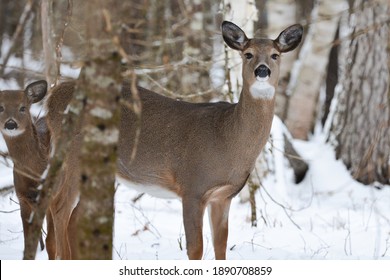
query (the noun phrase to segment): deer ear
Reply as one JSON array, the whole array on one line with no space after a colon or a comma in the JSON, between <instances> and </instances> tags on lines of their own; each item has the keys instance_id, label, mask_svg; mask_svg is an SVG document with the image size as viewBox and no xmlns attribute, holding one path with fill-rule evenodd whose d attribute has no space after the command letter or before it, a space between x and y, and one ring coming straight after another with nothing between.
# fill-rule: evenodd
<instances>
[{"instance_id":1,"label":"deer ear","mask_svg":"<svg viewBox=\"0 0 390 280\"><path fill-rule=\"evenodd\" d=\"M225 41L227 45L233 49L241 51L245 48L244 47L249 40L243 30L242 30L236 25L230 22L226 21L225 20L222 24L222 33L224 40Z\"/></svg>"},{"instance_id":2,"label":"deer ear","mask_svg":"<svg viewBox=\"0 0 390 280\"><path fill-rule=\"evenodd\" d=\"M43 80L41 80L36 82L35 82L28 85L25 91L26 94L31 103L34 103L38 102L42 100L46 94L47 90L47 82Z\"/></svg>"},{"instance_id":3,"label":"deer ear","mask_svg":"<svg viewBox=\"0 0 390 280\"><path fill-rule=\"evenodd\" d=\"M301 41L303 33L303 28L300 24L296 24L287 28L283 31L280 34L277 39L274 40L274 41L278 47L281 52L288 52L294 49L298 46Z\"/></svg>"}]
</instances>

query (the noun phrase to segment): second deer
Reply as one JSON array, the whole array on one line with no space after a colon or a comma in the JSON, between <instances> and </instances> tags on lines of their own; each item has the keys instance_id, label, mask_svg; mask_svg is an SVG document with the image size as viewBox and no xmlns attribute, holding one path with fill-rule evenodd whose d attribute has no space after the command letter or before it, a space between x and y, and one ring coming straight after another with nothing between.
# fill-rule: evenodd
<instances>
[{"instance_id":1,"label":"second deer","mask_svg":"<svg viewBox=\"0 0 390 280\"><path fill-rule=\"evenodd\" d=\"M27 86L25 90L8 90L0 91L0 129L6 143L9 154L14 164L13 171L13 175L15 190L19 201L24 235L24 240L25 248L30 235L29 230L29 221L36 206L37 189L40 183L41 176L46 168L48 159L50 136L46 123L45 118L34 119L29 112L31 104L41 101L46 96L47 84L45 81L38 81Z\"/></svg>"},{"instance_id":2,"label":"second deer","mask_svg":"<svg viewBox=\"0 0 390 280\"><path fill-rule=\"evenodd\" d=\"M47 167L51 144L51 132L48 126L59 119L52 111L45 117L36 119L31 116L30 111L31 104L41 101L45 97L47 90L47 81L38 81L28 85L25 90L8 90L0 91L0 129L6 143L9 154L14 164L13 170L14 186L20 205L24 236L24 248L29 240L31 219L37 206L38 187L42 182L42 176ZM77 216L73 213L77 205L78 189L71 188L72 179L66 176L76 174L67 172L62 175L61 181L64 182L53 195L47 213L47 230L46 247L50 259L67 259L76 258L75 250L71 248L72 243L70 239L75 239L74 228ZM63 85L62 92L67 88Z\"/></svg>"},{"instance_id":3,"label":"second deer","mask_svg":"<svg viewBox=\"0 0 390 280\"><path fill-rule=\"evenodd\" d=\"M203 240L202 233L204 212L207 206L210 218L216 259L225 259L228 235L228 222L229 210L232 198L240 192L253 169L256 160L268 139L274 114L275 93L278 83L281 54L295 49L301 41L303 30L300 25L293 25L282 31L275 40L259 38L249 39L241 29L233 23L225 21L222 25L222 35L228 46L240 52L243 62L242 70L243 86L239 101L236 105L225 102L211 103L189 103L168 98L143 88L137 89L142 105L141 124L133 111L125 104L122 109L118 147L117 178L119 182L143 192L162 197L177 197L181 199L183 208L183 215L188 257L192 259L201 259L203 255ZM125 102L133 103L130 86L123 86L123 98ZM59 88L58 93L49 96L49 102L58 103L65 97ZM139 127L140 133L138 141L135 140ZM135 150L135 158L131 157Z\"/></svg>"}]
</instances>

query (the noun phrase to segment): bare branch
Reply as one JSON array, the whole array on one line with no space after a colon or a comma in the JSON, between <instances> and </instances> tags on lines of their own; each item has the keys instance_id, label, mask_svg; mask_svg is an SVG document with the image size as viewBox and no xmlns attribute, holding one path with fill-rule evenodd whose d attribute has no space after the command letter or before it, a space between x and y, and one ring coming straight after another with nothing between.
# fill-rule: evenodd
<instances>
[{"instance_id":1,"label":"bare branch","mask_svg":"<svg viewBox=\"0 0 390 280\"><path fill-rule=\"evenodd\" d=\"M73 10L73 0L68 0L67 11L67 15L65 20L64 23L61 35L57 43L56 49L56 53L57 59L56 58L57 72L59 78L61 75L61 69L60 71L62 60L62 48L64 41L65 34L67 29L70 24L72 16ZM58 80L57 78L56 83L57 85Z\"/></svg>"},{"instance_id":2,"label":"bare branch","mask_svg":"<svg viewBox=\"0 0 390 280\"><path fill-rule=\"evenodd\" d=\"M56 81L58 75L57 68L55 68L56 63L55 54L55 50L53 45L52 32L53 25L51 20L52 16L52 0L41 0L41 17L42 37L42 41L43 53L45 64L45 72L46 80L50 86Z\"/></svg>"},{"instance_id":3,"label":"bare branch","mask_svg":"<svg viewBox=\"0 0 390 280\"><path fill-rule=\"evenodd\" d=\"M9 59L14 51L15 51L16 46L18 45L17 42L22 34L24 28L28 19L29 19L32 12L33 7L36 1L37 0L29 0L24 7L22 14L19 19L18 24L10 42L10 47L8 51L4 57L3 63L3 67L0 70L0 76L3 76L6 67Z\"/></svg>"}]
</instances>

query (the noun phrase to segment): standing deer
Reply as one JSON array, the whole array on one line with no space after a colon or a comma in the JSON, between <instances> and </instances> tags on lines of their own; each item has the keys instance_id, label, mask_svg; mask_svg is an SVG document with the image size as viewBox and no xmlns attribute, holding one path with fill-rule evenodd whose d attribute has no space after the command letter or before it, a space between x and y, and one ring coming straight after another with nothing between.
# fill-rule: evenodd
<instances>
[{"instance_id":1,"label":"standing deer","mask_svg":"<svg viewBox=\"0 0 390 280\"><path fill-rule=\"evenodd\" d=\"M208 206L212 229L215 259L225 259L228 234L228 215L232 198L240 192L254 167L255 162L269 136L274 113L275 91L278 83L280 59L280 54L295 49L301 41L303 30L300 25L294 25L284 30L275 40L265 39L248 39L245 33L235 24L225 21L222 25L222 36L229 47L240 52L243 60L243 86L239 102L235 105L226 102L210 103L190 103L171 99L140 87L137 89L142 105L142 114L140 120L127 104L134 102L131 86L125 84L123 88L124 104L122 108L118 146L117 180L123 184L158 197L177 197L182 200L184 225L187 245L187 254L190 259L202 259L203 243L202 231L204 210ZM49 97L49 102L59 104L69 102L71 93L63 94L60 89ZM69 157L72 167L75 160ZM139 128L140 134L136 136Z\"/></svg>"},{"instance_id":2,"label":"standing deer","mask_svg":"<svg viewBox=\"0 0 390 280\"><path fill-rule=\"evenodd\" d=\"M48 158L50 137L46 123L45 118L33 119L29 112L31 104L41 101L46 94L48 84L44 81L38 81L27 86L25 90L10 90L0 91L0 129L7 146L10 156L14 164L13 173L14 183L16 194L19 200L24 234L24 240L25 248L29 237L29 221L32 213L36 206L37 189L40 183L41 177L47 166Z\"/></svg>"},{"instance_id":3,"label":"standing deer","mask_svg":"<svg viewBox=\"0 0 390 280\"><path fill-rule=\"evenodd\" d=\"M56 135L54 130L52 134L48 126L58 122L59 117L55 110L50 111L47 116L35 119L30 114L30 105L40 101L45 97L47 90L47 81L37 81L27 86L25 90L10 90L0 91L0 129L5 141L11 158L14 164L13 173L15 190L19 200L24 234L24 248L29 239L29 223L37 202L38 188L42 181L42 175L47 167L51 144L51 134ZM47 213L47 225L48 229L46 241L46 247L50 259L60 258L65 259L75 258L69 239L73 239L76 220L76 215L72 215L77 205L78 189L69 187L73 181L65 175L74 175L75 173L65 172L61 177L62 184L52 196ZM51 104L52 109L59 108L63 111L66 105L58 104ZM66 84L62 87L62 91L67 89Z\"/></svg>"},{"instance_id":4,"label":"standing deer","mask_svg":"<svg viewBox=\"0 0 390 280\"><path fill-rule=\"evenodd\" d=\"M48 231L47 244L49 239L51 240L47 246L47 250L51 259L77 259L77 221L79 209L79 195L78 180L80 175L78 154L82 139L79 133L74 136L70 145L59 176L58 185L53 187L57 190L52 196L48 211ZM73 95L75 84L72 82L65 82L54 88L51 91L45 105L47 113L47 125L51 134L51 145L54 150L58 143L58 139L61 134L64 111L67 107Z\"/></svg>"}]
</instances>

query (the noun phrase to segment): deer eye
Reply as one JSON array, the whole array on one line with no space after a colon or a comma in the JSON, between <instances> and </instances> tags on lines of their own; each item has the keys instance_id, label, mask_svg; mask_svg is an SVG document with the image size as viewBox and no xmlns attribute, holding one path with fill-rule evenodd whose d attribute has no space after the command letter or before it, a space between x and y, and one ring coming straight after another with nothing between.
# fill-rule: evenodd
<instances>
[{"instance_id":1,"label":"deer eye","mask_svg":"<svg viewBox=\"0 0 390 280\"><path fill-rule=\"evenodd\" d=\"M247 58L246 59L250 60L249 59L253 58L253 55L250 53L246 53L243 55Z\"/></svg>"},{"instance_id":2,"label":"deer eye","mask_svg":"<svg viewBox=\"0 0 390 280\"><path fill-rule=\"evenodd\" d=\"M271 57L273 60L277 60L279 57L279 55L277 54L272 54Z\"/></svg>"},{"instance_id":3,"label":"deer eye","mask_svg":"<svg viewBox=\"0 0 390 280\"><path fill-rule=\"evenodd\" d=\"M20 107L19 111L22 113L26 112L26 108L27 107L23 106L21 107Z\"/></svg>"},{"instance_id":4,"label":"deer eye","mask_svg":"<svg viewBox=\"0 0 390 280\"><path fill-rule=\"evenodd\" d=\"M2 106L0 106L0 113L3 112L4 112L5 108Z\"/></svg>"}]
</instances>

